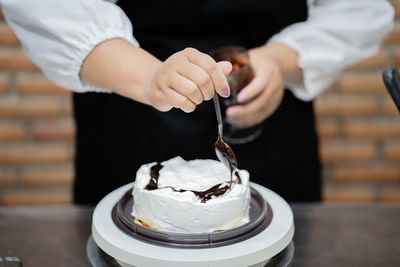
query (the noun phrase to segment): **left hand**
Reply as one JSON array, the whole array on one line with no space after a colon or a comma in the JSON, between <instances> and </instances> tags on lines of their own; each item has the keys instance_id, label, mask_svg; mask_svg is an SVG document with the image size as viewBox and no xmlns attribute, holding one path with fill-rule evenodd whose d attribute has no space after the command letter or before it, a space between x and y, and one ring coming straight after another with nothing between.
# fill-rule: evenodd
<instances>
[{"instance_id":1,"label":"left hand","mask_svg":"<svg viewBox=\"0 0 400 267\"><path fill-rule=\"evenodd\" d=\"M238 101L240 105L231 106L226 111L226 118L230 123L244 127L249 127L259 124L267 118L277 109L281 102L284 94L284 89L283 76L279 65L276 60L263 51L264 47L261 47L249 50L250 63L254 71L254 78L246 87L242 89L238 95Z\"/></svg>"}]
</instances>

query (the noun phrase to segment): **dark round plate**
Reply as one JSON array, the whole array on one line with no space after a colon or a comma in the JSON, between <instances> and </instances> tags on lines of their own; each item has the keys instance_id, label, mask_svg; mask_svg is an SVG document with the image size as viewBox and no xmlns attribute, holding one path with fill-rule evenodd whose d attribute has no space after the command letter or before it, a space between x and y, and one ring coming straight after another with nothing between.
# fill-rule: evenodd
<instances>
[{"instance_id":1,"label":"dark round plate","mask_svg":"<svg viewBox=\"0 0 400 267\"><path fill-rule=\"evenodd\" d=\"M250 214L250 221L246 224L233 229L209 233L192 234L167 232L151 229L135 223L135 218L131 215L133 202L132 190L127 191L116 204L112 211L112 219L118 228L130 236L148 243L165 247L184 248L207 248L224 246L233 244L250 238L256 235L265 229L271 222L273 215L272 209L255 188L251 188Z\"/></svg>"}]
</instances>

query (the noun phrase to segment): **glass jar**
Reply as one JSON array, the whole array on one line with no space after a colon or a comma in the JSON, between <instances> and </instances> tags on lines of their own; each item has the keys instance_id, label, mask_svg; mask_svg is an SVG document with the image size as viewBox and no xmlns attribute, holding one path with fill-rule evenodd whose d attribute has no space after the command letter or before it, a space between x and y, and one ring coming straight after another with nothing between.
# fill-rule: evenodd
<instances>
[{"instance_id":1,"label":"glass jar","mask_svg":"<svg viewBox=\"0 0 400 267\"><path fill-rule=\"evenodd\" d=\"M238 93L254 78L254 72L250 64L249 54L245 48L238 46L226 46L214 50L209 53L215 61L228 61L232 63L232 72L227 77L231 92L230 96L227 98L220 97L222 115L224 123L223 139L228 143L233 144L244 144L255 140L262 132L264 125L260 124L250 127L244 127L228 122L226 119L225 113L227 108L234 105L240 105L237 100Z\"/></svg>"}]
</instances>

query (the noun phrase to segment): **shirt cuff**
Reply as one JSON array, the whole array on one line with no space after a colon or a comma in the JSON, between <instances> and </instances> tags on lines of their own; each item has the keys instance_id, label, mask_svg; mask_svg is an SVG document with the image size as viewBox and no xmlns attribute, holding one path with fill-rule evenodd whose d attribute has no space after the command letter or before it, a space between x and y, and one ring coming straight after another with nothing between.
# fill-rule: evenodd
<instances>
[{"instance_id":1,"label":"shirt cuff","mask_svg":"<svg viewBox=\"0 0 400 267\"><path fill-rule=\"evenodd\" d=\"M268 42L278 42L284 44L298 53L298 65L303 71L303 79L296 82L285 83L295 96L304 101L309 101L313 99L320 93L332 85L341 71L358 61L373 55L378 52L385 38L392 27L394 14L392 6L386 1L360 0L356 1L340 0L320 1L316 0L309 4L309 16L306 21L292 24L271 38Z\"/></svg>"},{"instance_id":2,"label":"shirt cuff","mask_svg":"<svg viewBox=\"0 0 400 267\"><path fill-rule=\"evenodd\" d=\"M282 43L298 53L298 66L302 69L303 73L303 78L296 81L285 81L285 86L299 99L305 101L312 101L319 93L333 84L337 77L338 71L335 72L333 69L328 75L325 74L316 67L316 68L311 67L308 61L313 55L311 55L299 44L294 40L287 38L281 37L277 35L272 38L269 42L277 42Z\"/></svg>"}]
</instances>

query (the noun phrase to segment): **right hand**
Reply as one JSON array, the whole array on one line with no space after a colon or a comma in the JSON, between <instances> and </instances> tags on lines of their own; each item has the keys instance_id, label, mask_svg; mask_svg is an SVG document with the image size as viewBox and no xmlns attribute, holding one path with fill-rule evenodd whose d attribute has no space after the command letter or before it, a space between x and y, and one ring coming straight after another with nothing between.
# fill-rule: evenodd
<instances>
[{"instance_id":1,"label":"right hand","mask_svg":"<svg viewBox=\"0 0 400 267\"><path fill-rule=\"evenodd\" d=\"M231 63L226 61L216 62L208 55L200 52L193 48L187 48L172 55L164 62L158 65L146 83L145 90L145 94L147 95L148 101L152 106L161 111L170 111L173 107L178 108L188 113L195 110L196 106L206 100L210 100L216 92L223 97L228 97L230 93L229 85L225 76L231 72L232 68Z\"/></svg>"}]
</instances>

